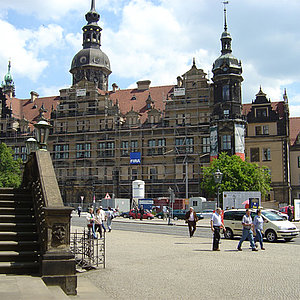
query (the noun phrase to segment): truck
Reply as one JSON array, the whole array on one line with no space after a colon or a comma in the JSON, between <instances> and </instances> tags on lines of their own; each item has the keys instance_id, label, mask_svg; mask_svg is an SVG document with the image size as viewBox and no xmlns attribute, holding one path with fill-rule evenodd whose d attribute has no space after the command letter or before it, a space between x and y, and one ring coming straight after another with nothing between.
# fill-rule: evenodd
<instances>
[{"instance_id":1,"label":"truck","mask_svg":"<svg viewBox=\"0 0 300 300\"><path fill-rule=\"evenodd\" d=\"M245 208L248 203L248 207L252 207L256 208L261 205L261 192L255 191L224 191L223 194L223 209L240 208Z\"/></svg>"},{"instance_id":2,"label":"truck","mask_svg":"<svg viewBox=\"0 0 300 300\"><path fill-rule=\"evenodd\" d=\"M122 212L126 212L130 211L130 199L124 198L116 198L106 199L104 198L100 201L100 205L104 207L102 208L106 208L109 207L118 209L120 213Z\"/></svg>"}]
</instances>

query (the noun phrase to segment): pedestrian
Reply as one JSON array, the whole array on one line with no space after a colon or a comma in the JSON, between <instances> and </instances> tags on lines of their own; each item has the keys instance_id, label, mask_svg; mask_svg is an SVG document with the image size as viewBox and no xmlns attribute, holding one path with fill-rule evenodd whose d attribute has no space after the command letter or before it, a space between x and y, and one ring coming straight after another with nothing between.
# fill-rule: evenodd
<instances>
[{"instance_id":1,"label":"pedestrian","mask_svg":"<svg viewBox=\"0 0 300 300\"><path fill-rule=\"evenodd\" d=\"M93 238L97 238L95 231L95 221L96 221L94 213L94 209L91 207L90 206L88 214L86 218L87 222L88 232L89 237L91 237L91 233L92 231L92 236Z\"/></svg>"},{"instance_id":2,"label":"pedestrian","mask_svg":"<svg viewBox=\"0 0 300 300\"><path fill-rule=\"evenodd\" d=\"M78 215L80 217L82 209L80 205L79 205L77 209Z\"/></svg>"},{"instance_id":3,"label":"pedestrian","mask_svg":"<svg viewBox=\"0 0 300 300\"><path fill-rule=\"evenodd\" d=\"M95 222L95 230L96 234L98 231L100 235L100 238L102 238L102 225L101 210L99 207L96 211Z\"/></svg>"},{"instance_id":4,"label":"pedestrian","mask_svg":"<svg viewBox=\"0 0 300 300\"><path fill-rule=\"evenodd\" d=\"M219 247L220 237L220 228L223 228L224 231L226 231L226 229L222 220L221 212L222 212L221 208L219 206L212 215L210 223L211 225L211 229L213 232L213 251L220 251Z\"/></svg>"},{"instance_id":5,"label":"pedestrian","mask_svg":"<svg viewBox=\"0 0 300 300\"><path fill-rule=\"evenodd\" d=\"M261 250L265 250L265 248L263 246L263 225L264 221L262 216L261 215L261 209L259 209L257 210L257 214L254 218L253 225L254 225L255 233L255 242L257 242L257 240L260 244Z\"/></svg>"},{"instance_id":6,"label":"pedestrian","mask_svg":"<svg viewBox=\"0 0 300 300\"><path fill-rule=\"evenodd\" d=\"M287 211L288 216L288 220L291 221L293 220L293 210L291 205L289 205Z\"/></svg>"},{"instance_id":7,"label":"pedestrian","mask_svg":"<svg viewBox=\"0 0 300 300\"><path fill-rule=\"evenodd\" d=\"M106 215L105 211L104 211L102 206L99 207L100 212L99 212L101 220L101 226L105 234L106 230L105 223L106 219Z\"/></svg>"},{"instance_id":8,"label":"pedestrian","mask_svg":"<svg viewBox=\"0 0 300 300\"><path fill-rule=\"evenodd\" d=\"M163 206L163 220L166 219L167 221L168 215L167 210L168 212L168 210L166 206Z\"/></svg>"},{"instance_id":9,"label":"pedestrian","mask_svg":"<svg viewBox=\"0 0 300 300\"><path fill-rule=\"evenodd\" d=\"M254 241L252 228L253 228L252 218L251 217L251 213L249 209L246 209L246 214L243 216L242 221L243 229L242 236L239 242L237 249L242 252L242 248L241 247L243 242L247 239L249 240L252 251L258 251L255 246Z\"/></svg>"},{"instance_id":10,"label":"pedestrian","mask_svg":"<svg viewBox=\"0 0 300 300\"><path fill-rule=\"evenodd\" d=\"M112 209L110 208L112 207L108 207L108 210L106 215L107 219L107 222L108 232L111 232L111 226L113 217L114 218Z\"/></svg>"},{"instance_id":11,"label":"pedestrian","mask_svg":"<svg viewBox=\"0 0 300 300\"><path fill-rule=\"evenodd\" d=\"M140 220L142 221L143 220L144 210L143 205L141 205L140 210Z\"/></svg>"},{"instance_id":12,"label":"pedestrian","mask_svg":"<svg viewBox=\"0 0 300 300\"><path fill-rule=\"evenodd\" d=\"M190 238L194 235L194 233L196 230L196 223L198 220L198 219L193 207L190 207L189 211L186 212L185 217L185 221L188 225L189 230Z\"/></svg>"},{"instance_id":13,"label":"pedestrian","mask_svg":"<svg viewBox=\"0 0 300 300\"><path fill-rule=\"evenodd\" d=\"M135 219L138 219L138 215L139 211L138 206L135 206Z\"/></svg>"}]
</instances>

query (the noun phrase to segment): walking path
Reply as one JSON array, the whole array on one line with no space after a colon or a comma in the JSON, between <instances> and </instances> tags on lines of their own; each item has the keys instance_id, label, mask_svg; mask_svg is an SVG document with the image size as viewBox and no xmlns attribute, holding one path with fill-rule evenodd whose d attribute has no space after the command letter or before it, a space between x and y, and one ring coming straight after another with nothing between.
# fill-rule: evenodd
<instances>
[{"instance_id":1,"label":"walking path","mask_svg":"<svg viewBox=\"0 0 300 300\"><path fill-rule=\"evenodd\" d=\"M299 299L300 291L300 246L287 243L265 243L266 251L252 252L249 246L249 242L244 242L242 252L236 251L238 240L222 240L220 253L211 251L212 245L212 238L201 238L196 236L202 227L199 227L194 238L168 235L121 231L114 230L106 235L107 255L107 262L106 269L99 269L78 275L88 279L104 293L112 299L212 299L241 299L247 297L262 299Z\"/></svg>"}]
</instances>

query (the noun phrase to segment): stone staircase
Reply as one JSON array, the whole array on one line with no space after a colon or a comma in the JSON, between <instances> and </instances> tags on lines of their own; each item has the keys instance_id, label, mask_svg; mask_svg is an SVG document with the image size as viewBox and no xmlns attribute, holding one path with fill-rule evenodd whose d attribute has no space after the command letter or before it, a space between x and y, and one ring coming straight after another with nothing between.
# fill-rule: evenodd
<instances>
[{"instance_id":1,"label":"stone staircase","mask_svg":"<svg viewBox=\"0 0 300 300\"><path fill-rule=\"evenodd\" d=\"M32 198L30 192L25 190L12 189L8 188L0 188L0 273L5 274L39 274L39 253L40 248L38 240L37 228L34 215L33 204Z\"/></svg>"}]
</instances>

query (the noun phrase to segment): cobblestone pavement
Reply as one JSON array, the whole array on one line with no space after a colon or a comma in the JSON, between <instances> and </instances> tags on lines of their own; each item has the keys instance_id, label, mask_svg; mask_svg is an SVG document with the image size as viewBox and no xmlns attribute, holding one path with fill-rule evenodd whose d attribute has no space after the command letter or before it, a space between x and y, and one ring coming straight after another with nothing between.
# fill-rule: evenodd
<instances>
[{"instance_id":1,"label":"cobblestone pavement","mask_svg":"<svg viewBox=\"0 0 300 300\"><path fill-rule=\"evenodd\" d=\"M269 299L300 299L300 246L286 243L267 243L265 251L252 252L249 246L249 242L244 242L242 252L238 252L236 248L238 241L222 240L220 253L211 251L211 239L205 238L194 238L146 233L140 233L114 230L107 234L107 269L99 269L78 275L88 278L101 290L112 299L241 299L246 298Z\"/></svg>"}]
</instances>

